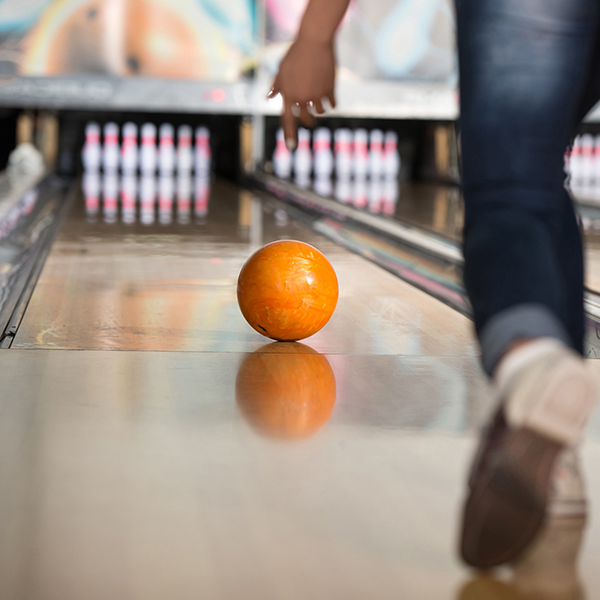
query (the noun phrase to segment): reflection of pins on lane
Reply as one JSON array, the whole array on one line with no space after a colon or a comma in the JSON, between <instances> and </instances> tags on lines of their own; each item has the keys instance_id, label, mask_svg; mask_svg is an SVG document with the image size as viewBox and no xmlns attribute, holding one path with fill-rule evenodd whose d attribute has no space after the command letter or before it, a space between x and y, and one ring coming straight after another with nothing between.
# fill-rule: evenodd
<instances>
[{"instance_id":1,"label":"reflection of pins on lane","mask_svg":"<svg viewBox=\"0 0 600 600\"><path fill-rule=\"evenodd\" d=\"M390 178L394 177L394 178L398 177L400 169L401 163L398 147L398 135L393 131L387 131L385 137L383 160L383 171L386 177Z\"/></svg>"},{"instance_id":2,"label":"reflection of pins on lane","mask_svg":"<svg viewBox=\"0 0 600 600\"><path fill-rule=\"evenodd\" d=\"M121 199L122 221L127 224L131 224L135 222L137 187L137 177L133 174L129 173L122 176L121 183Z\"/></svg>"},{"instance_id":3,"label":"reflection of pins on lane","mask_svg":"<svg viewBox=\"0 0 600 600\"><path fill-rule=\"evenodd\" d=\"M349 179L352 173L352 166L353 162L352 155L352 133L350 129L344 128L335 130L335 164L336 176L339 178Z\"/></svg>"},{"instance_id":4,"label":"reflection of pins on lane","mask_svg":"<svg viewBox=\"0 0 600 600\"><path fill-rule=\"evenodd\" d=\"M353 172L355 177L360 178L366 177L369 165L368 144L368 134L367 130L362 128L354 131L353 136Z\"/></svg>"},{"instance_id":5,"label":"reflection of pins on lane","mask_svg":"<svg viewBox=\"0 0 600 600\"><path fill-rule=\"evenodd\" d=\"M383 180L379 177L371 177L369 182L368 197L368 211L374 214L378 214L382 211L383 191Z\"/></svg>"},{"instance_id":6,"label":"reflection of pins on lane","mask_svg":"<svg viewBox=\"0 0 600 600\"><path fill-rule=\"evenodd\" d=\"M156 170L156 157L157 153L156 144L156 128L154 124L150 123L145 123L141 129L141 140L140 163L140 170L143 175L153 175Z\"/></svg>"},{"instance_id":7,"label":"reflection of pins on lane","mask_svg":"<svg viewBox=\"0 0 600 600\"><path fill-rule=\"evenodd\" d=\"M384 180L382 201L383 203L382 210L383 214L390 216L394 215L399 195L399 191L398 180L395 178L387 178Z\"/></svg>"},{"instance_id":8,"label":"reflection of pins on lane","mask_svg":"<svg viewBox=\"0 0 600 600\"><path fill-rule=\"evenodd\" d=\"M109 173L104 173L103 182L103 198L104 220L108 223L114 223L116 220L118 201L118 177L116 173Z\"/></svg>"},{"instance_id":9,"label":"reflection of pins on lane","mask_svg":"<svg viewBox=\"0 0 600 600\"><path fill-rule=\"evenodd\" d=\"M96 216L99 208L100 184L100 174L96 171L93 171L84 173L82 184L84 196L86 213L90 217Z\"/></svg>"},{"instance_id":10,"label":"reflection of pins on lane","mask_svg":"<svg viewBox=\"0 0 600 600\"><path fill-rule=\"evenodd\" d=\"M332 192L332 182L331 178L325 177L323 178L319 178L315 179L314 184L314 192L321 196L326 197L331 196Z\"/></svg>"},{"instance_id":11,"label":"reflection of pins on lane","mask_svg":"<svg viewBox=\"0 0 600 600\"><path fill-rule=\"evenodd\" d=\"M180 174L177 179L177 219L179 223L184 224L189 223L190 217L192 182L189 172L186 174Z\"/></svg>"},{"instance_id":12,"label":"reflection of pins on lane","mask_svg":"<svg viewBox=\"0 0 600 600\"><path fill-rule=\"evenodd\" d=\"M196 176L203 177L208 177L210 171L212 154L210 144L210 133L207 127L201 126L196 129L195 134L195 140L194 159Z\"/></svg>"},{"instance_id":13,"label":"reflection of pins on lane","mask_svg":"<svg viewBox=\"0 0 600 600\"><path fill-rule=\"evenodd\" d=\"M278 128L276 136L276 145L273 157L273 166L275 175L282 179L290 178L292 166L292 155L286 145L284 135L283 128Z\"/></svg>"},{"instance_id":14,"label":"reflection of pins on lane","mask_svg":"<svg viewBox=\"0 0 600 600\"><path fill-rule=\"evenodd\" d=\"M193 156L192 155L192 130L190 126L186 125L182 125L178 127L177 146L177 169L178 173L190 173L192 169Z\"/></svg>"},{"instance_id":15,"label":"reflection of pins on lane","mask_svg":"<svg viewBox=\"0 0 600 600\"><path fill-rule=\"evenodd\" d=\"M155 175L143 175L140 180L140 220L145 225L150 225L154 223L155 217L156 182Z\"/></svg>"},{"instance_id":16,"label":"reflection of pins on lane","mask_svg":"<svg viewBox=\"0 0 600 600\"><path fill-rule=\"evenodd\" d=\"M333 170L333 155L331 149L331 132L328 128L320 127L315 130L314 135L313 147L314 161L314 173L316 178L321 179L331 178Z\"/></svg>"},{"instance_id":17,"label":"reflection of pins on lane","mask_svg":"<svg viewBox=\"0 0 600 600\"><path fill-rule=\"evenodd\" d=\"M371 176L377 178L383 173L384 166L383 143L383 131L379 129L375 129L370 132L369 139L369 172Z\"/></svg>"},{"instance_id":18,"label":"reflection of pins on lane","mask_svg":"<svg viewBox=\"0 0 600 600\"><path fill-rule=\"evenodd\" d=\"M274 213L275 223L277 227L284 227L288 225L289 221L289 215L285 210L281 209L276 209Z\"/></svg>"},{"instance_id":19,"label":"reflection of pins on lane","mask_svg":"<svg viewBox=\"0 0 600 600\"><path fill-rule=\"evenodd\" d=\"M353 186L353 205L357 208L363 208L368 204L367 183L366 178L362 177L354 179Z\"/></svg>"},{"instance_id":20,"label":"reflection of pins on lane","mask_svg":"<svg viewBox=\"0 0 600 600\"><path fill-rule=\"evenodd\" d=\"M310 132L304 128L298 128L298 145L293 157L293 162L295 177L299 182L305 183L310 177L312 163L312 159L310 147Z\"/></svg>"},{"instance_id":21,"label":"reflection of pins on lane","mask_svg":"<svg viewBox=\"0 0 600 600\"><path fill-rule=\"evenodd\" d=\"M172 175L167 176L161 176L159 180L158 205L159 215L159 223L166 225L172 223L172 212L174 189L174 179Z\"/></svg>"},{"instance_id":22,"label":"reflection of pins on lane","mask_svg":"<svg viewBox=\"0 0 600 600\"><path fill-rule=\"evenodd\" d=\"M196 176L194 183L194 214L196 218L201 220L207 217L210 192L210 181L208 176Z\"/></svg>"},{"instance_id":23,"label":"reflection of pins on lane","mask_svg":"<svg viewBox=\"0 0 600 600\"><path fill-rule=\"evenodd\" d=\"M124 174L133 174L136 172L138 164L138 130L136 125L132 122L128 122L123 125L122 134L121 163L121 169Z\"/></svg>"},{"instance_id":24,"label":"reflection of pins on lane","mask_svg":"<svg viewBox=\"0 0 600 600\"><path fill-rule=\"evenodd\" d=\"M101 163L100 126L95 122L91 122L86 125L85 132L85 141L82 153L82 160L85 171L96 171L100 169Z\"/></svg>"},{"instance_id":25,"label":"reflection of pins on lane","mask_svg":"<svg viewBox=\"0 0 600 600\"><path fill-rule=\"evenodd\" d=\"M159 142L158 165L158 170L162 176L172 175L175 167L174 131L173 125L164 122L159 129Z\"/></svg>"},{"instance_id":26,"label":"reflection of pins on lane","mask_svg":"<svg viewBox=\"0 0 600 600\"><path fill-rule=\"evenodd\" d=\"M104 127L104 140L102 160L103 162L103 169L105 173L116 173L119 166L119 129L116 123L112 122L107 122Z\"/></svg>"},{"instance_id":27,"label":"reflection of pins on lane","mask_svg":"<svg viewBox=\"0 0 600 600\"><path fill-rule=\"evenodd\" d=\"M335 198L340 202L344 204L350 204L352 200L352 193L351 180L348 178L338 178L336 181L335 194Z\"/></svg>"}]
</instances>

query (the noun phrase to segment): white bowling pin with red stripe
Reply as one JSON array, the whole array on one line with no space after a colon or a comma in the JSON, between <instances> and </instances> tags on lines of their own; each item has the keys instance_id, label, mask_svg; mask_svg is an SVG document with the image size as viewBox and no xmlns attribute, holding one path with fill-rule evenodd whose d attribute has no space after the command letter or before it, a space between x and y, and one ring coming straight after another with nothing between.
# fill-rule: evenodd
<instances>
[{"instance_id":1,"label":"white bowling pin with red stripe","mask_svg":"<svg viewBox=\"0 0 600 600\"><path fill-rule=\"evenodd\" d=\"M138 166L138 128L133 122L128 122L123 125L122 132L121 159L121 169L123 174L130 175L135 174Z\"/></svg>"},{"instance_id":2,"label":"white bowling pin with red stripe","mask_svg":"<svg viewBox=\"0 0 600 600\"><path fill-rule=\"evenodd\" d=\"M190 126L186 125L182 125L178 127L177 138L177 172L181 174L187 174L191 173L193 164L192 139L192 130Z\"/></svg>"},{"instance_id":3,"label":"white bowling pin with red stripe","mask_svg":"<svg viewBox=\"0 0 600 600\"><path fill-rule=\"evenodd\" d=\"M211 167L212 153L210 143L210 132L208 128L204 126L196 128L195 135L194 162L194 168L196 176L201 177L209 177Z\"/></svg>"},{"instance_id":4,"label":"white bowling pin with red stripe","mask_svg":"<svg viewBox=\"0 0 600 600\"><path fill-rule=\"evenodd\" d=\"M276 145L273 157L273 169L276 176L282 179L287 179L290 177L292 168L292 155L287 146L285 140L283 129L279 128L276 135Z\"/></svg>"},{"instance_id":5,"label":"white bowling pin with red stripe","mask_svg":"<svg viewBox=\"0 0 600 600\"><path fill-rule=\"evenodd\" d=\"M295 178L298 181L303 183L309 181L312 167L312 156L310 146L310 133L308 129L302 128L298 128L298 144L293 157L293 162Z\"/></svg>"},{"instance_id":6,"label":"white bowling pin with red stripe","mask_svg":"<svg viewBox=\"0 0 600 600\"><path fill-rule=\"evenodd\" d=\"M353 132L353 175L359 179L364 178L368 175L369 165L368 140L368 133L366 129L359 128Z\"/></svg>"},{"instance_id":7,"label":"white bowling pin with red stripe","mask_svg":"<svg viewBox=\"0 0 600 600\"><path fill-rule=\"evenodd\" d=\"M383 162L383 172L387 178L397 178L400 172L401 162L398 147L398 135L393 131L388 131L385 136Z\"/></svg>"},{"instance_id":8,"label":"white bowling pin with red stripe","mask_svg":"<svg viewBox=\"0 0 600 600\"><path fill-rule=\"evenodd\" d=\"M168 123L163 123L159 129L158 169L161 176L164 177L172 176L175 168L174 127Z\"/></svg>"},{"instance_id":9,"label":"white bowling pin with red stripe","mask_svg":"<svg viewBox=\"0 0 600 600\"><path fill-rule=\"evenodd\" d=\"M313 144L313 153L314 157L313 168L315 176L319 180L323 181L332 177L334 163L333 154L331 148L331 132L328 128L322 127L316 129L314 133Z\"/></svg>"},{"instance_id":10,"label":"white bowling pin with red stripe","mask_svg":"<svg viewBox=\"0 0 600 600\"><path fill-rule=\"evenodd\" d=\"M156 126L151 123L145 123L141 129L140 171L145 176L153 176L156 170L157 153L156 142Z\"/></svg>"},{"instance_id":11,"label":"white bowling pin with red stripe","mask_svg":"<svg viewBox=\"0 0 600 600\"><path fill-rule=\"evenodd\" d=\"M337 178L347 179L351 178L353 165L352 148L352 130L345 128L340 128L335 131L334 138L335 142L334 146L335 154L335 169Z\"/></svg>"},{"instance_id":12,"label":"white bowling pin with red stripe","mask_svg":"<svg viewBox=\"0 0 600 600\"><path fill-rule=\"evenodd\" d=\"M110 122L105 124L103 131L103 144L102 157L103 169L105 173L117 174L120 160L119 141L119 129L116 123Z\"/></svg>"},{"instance_id":13,"label":"white bowling pin with red stripe","mask_svg":"<svg viewBox=\"0 0 600 600\"><path fill-rule=\"evenodd\" d=\"M98 171L101 165L101 157L100 126L95 122L91 122L86 125L85 132L85 141L82 153L82 159L84 170L89 172Z\"/></svg>"},{"instance_id":14,"label":"white bowling pin with red stripe","mask_svg":"<svg viewBox=\"0 0 600 600\"><path fill-rule=\"evenodd\" d=\"M379 129L373 129L369 135L369 173L372 177L376 178L380 177L384 169L384 157L383 144L384 138L383 131Z\"/></svg>"}]
</instances>

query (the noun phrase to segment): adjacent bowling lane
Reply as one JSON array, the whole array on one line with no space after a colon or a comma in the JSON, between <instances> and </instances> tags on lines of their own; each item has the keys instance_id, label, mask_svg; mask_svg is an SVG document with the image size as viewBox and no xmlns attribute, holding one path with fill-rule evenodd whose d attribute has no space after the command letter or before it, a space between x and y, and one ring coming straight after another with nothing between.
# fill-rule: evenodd
<instances>
[{"instance_id":1,"label":"adjacent bowling lane","mask_svg":"<svg viewBox=\"0 0 600 600\"><path fill-rule=\"evenodd\" d=\"M216 181L211 192L208 217L179 224L175 208L169 224L122 223L122 214L111 215L108 224L101 209L90 223L82 196L76 199L50 254L12 348L49 348L111 350L253 351L266 341L244 321L236 301L236 279L248 255L269 241L290 238L313 244L331 261L339 280L340 297L335 313L325 328L310 339L314 349L325 353L474 355L476 350L471 333L471 323L437 301L363 259L331 243L281 212L263 205L249 193L227 182Z\"/></svg>"}]
</instances>

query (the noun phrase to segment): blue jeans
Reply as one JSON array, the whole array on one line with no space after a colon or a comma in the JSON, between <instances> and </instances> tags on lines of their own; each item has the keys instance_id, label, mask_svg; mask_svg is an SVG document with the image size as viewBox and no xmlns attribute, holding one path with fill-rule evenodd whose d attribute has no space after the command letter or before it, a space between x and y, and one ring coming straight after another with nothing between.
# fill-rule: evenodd
<instances>
[{"instance_id":1,"label":"blue jeans","mask_svg":"<svg viewBox=\"0 0 600 600\"><path fill-rule=\"evenodd\" d=\"M570 195L564 190L563 155L583 117L600 97L600 0L456 0L460 75L461 133L465 211L464 248L465 263L464 280L474 311L475 326L481 344L483 365L489 375L507 348L519 338L556 337L582 354L584 331L583 294L583 256L580 232Z\"/></svg>"}]
</instances>

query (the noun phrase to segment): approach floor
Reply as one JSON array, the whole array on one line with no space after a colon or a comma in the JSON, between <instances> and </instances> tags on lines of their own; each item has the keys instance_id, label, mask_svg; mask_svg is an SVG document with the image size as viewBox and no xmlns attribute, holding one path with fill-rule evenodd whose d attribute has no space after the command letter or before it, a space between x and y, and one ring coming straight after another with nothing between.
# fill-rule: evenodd
<instances>
[{"instance_id":1,"label":"approach floor","mask_svg":"<svg viewBox=\"0 0 600 600\"><path fill-rule=\"evenodd\" d=\"M593 506L587 529L573 521L554 523L534 557L513 571L486 578L463 567L456 554L458 519L465 481L478 430L494 406L480 371L470 320L370 263L338 247L232 184L216 181L206 217L180 224L174 207L170 224L126 224L86 214L83 197L77 196L50 254L11 349L0 351L3 392L0 396L0 593L2 599L267 599L342 598L346 599L467 600L600 598L600 417L596 417L582 452ZM247 326L235 302L236 277L245 259L262 244L281 238L303 239L322 250L336 269L341 287L338 307L328 326L303 344L272 344Z\"/></svg>"}]
</instances>

